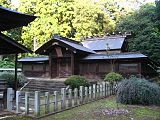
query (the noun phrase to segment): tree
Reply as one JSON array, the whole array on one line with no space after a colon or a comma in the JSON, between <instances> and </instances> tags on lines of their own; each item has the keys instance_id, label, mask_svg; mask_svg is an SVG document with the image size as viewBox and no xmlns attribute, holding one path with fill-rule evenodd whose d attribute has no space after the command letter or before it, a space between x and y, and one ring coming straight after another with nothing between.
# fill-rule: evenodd
<instances>
[{"instance_id":1,"label":"tree","mask_svg":"<svg viewBox=\"0 0 160 120\"><path fill-rule=\"evenodd\" d=\"M128 40L129 42L129 47L130 51L140 51L145 54L149 56L149 58L153 59L155 61L160 62L160 40L159 31L157 27L157 19L155 19L156 17L156 8L154 4L147 4L142 6L141 7L141 8L130 15L122 19L117 26L117 31L126 32L126 31L131 33L132 35L130 39Z\"/></svg>"},{"instance_id":2,"label":"tree","mask_svg":"<svg viewBox=\"0 0 160 120\"><path fill-rule=\"evenodd\" d=\"M91 36L95 36L106 35L106 33L113 32L115 28L115 21L110 18L109 14L105 12L102 8L104 6L100 5L102 4L96 3L92 0L84 0L83 2L78 0L75 0L74 3L75 3L74 7L75 15L75 19L73 21L73 25L76 31L75 36L75 38L79 38L78 39L87 37Z\"/></svg>"},{"instance_id":3,"label":"tree","mask_svg":"<svg viewBox=\"0 0 160 120\"><path fill-rule=\"evenodd\" d=\"M157 20L157 26L159 30L159 33L160 33L160 0L156 0L155 3L156 4L156 20ZM160 35L160 34L159 35Z\"/></svg>"},{"instance_id":4,"label":"tree","mask_svg":"<svg viewBox=\"0 0 160 120\"><path fill-rule=\"evenodd\" d=\"M10 0L0 0L0 6L2 6L6 8L10 8L11 7L11 3Z\"/></svg>"},{"instance_id":5,"label":"tree","mask_svg":"<svg viewBox=\"0 0 160 120\"><path fill-rule=\"evenodd\" d=\"M38 18L27 27L23 27L22 34L23 44L24 44L28 47L33 48L33 40L34 40L38 41L36 42L38 47L51 38L55 33L67 37L80 40L79 39L82 37L95 36L100 35L104 35L108 32L113 32L115 28L115 23L106 12L102 9L100 4L93 2L93 0L84 0L83 2L78 0L51 0L53 1L47 0L43 1L35 0L22 0L19 9L18 9L20 12L27 13L38 16Z\"/></svg>"}]
</instances>

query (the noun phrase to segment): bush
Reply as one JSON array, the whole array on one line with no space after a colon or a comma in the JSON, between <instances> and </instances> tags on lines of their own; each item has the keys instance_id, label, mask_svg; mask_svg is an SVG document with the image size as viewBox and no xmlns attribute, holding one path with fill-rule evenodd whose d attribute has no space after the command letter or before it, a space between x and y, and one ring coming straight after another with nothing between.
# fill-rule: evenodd
<instances>
[{"instance_id":1,"label":"bush","mask_svg":"<svg viewBox=\"0 0 160 120\"><path fill-rule=\"evenodd\" d=\"M160 88L157 84L153 83L150 82L144 79L133 77L128 80L125 80L119 83L117 87L117 102L119 102L125 104L133 104L150 105L160 105Z\"/></svg>"},{"instance_id":2,"label":"bush","mask_svg":"<svg viewBox=\"0 0 160 120\"><path fill-rule=\"evenodd\" d=\"M75 75L71 76L65 80L65 84L68 85L70 85L72 89L77 88L79 88L81 86L88 86L89 85L88 81L82 76Z\"/></svg>"},{"instance_id":3,"label":"bush","mask_svg":"<svg viewBox=\"0 0 160 120\"><path fill-rule=\"evenodd\" d=\"M14 88L14 87L15 73L13 72L2 72L1 71L0 76L1 79L5 79L7 82L8 87L10 87ZM27 80L25 76L23 74L19 73L18 72L17 79L18 87L20 87L24 85L24 84Z\"/></svg>"},{"instance_id":4,"label":"bush","mask_svg":"<svg viewBox=\"0 0 160 120\"><path fill-rule=\"evenodd\" d=\"M15 64L13 61L9 60L9 58L4 58L0 63L0 68L14 68Z\"/></svg>"},{"instance_id":5,"label":"bush","mask_svg":"<svg viewBox=\"0 0 160 120\"><path fill-rule=\"evenodd\" d=\"M110 82L111 83L121 81L123 79L124 79L122 75L114 72L112 72L108 73L105 77L104 80Z\"/></svg>"}]
</instances>

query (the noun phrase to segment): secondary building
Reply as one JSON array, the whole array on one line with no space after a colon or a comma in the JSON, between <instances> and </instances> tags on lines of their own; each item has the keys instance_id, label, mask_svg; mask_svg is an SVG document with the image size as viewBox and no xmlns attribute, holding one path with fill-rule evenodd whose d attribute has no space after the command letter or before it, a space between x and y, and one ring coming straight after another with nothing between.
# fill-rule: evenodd
<instances>
[{"instance_id":1,"label":"secondary building","mask_svg":"<svg viewBox=\"0 0 160 120\"><path fill-rule=\"evenodd\" d=\"M127 40L126 36L121 36L117 35L111 36L106 36L102 38L89 38L81 42L78 42L61 36L55 35L52 39L44 44L36 50L36 54L43 55L45 56L37 57L22 58L18 61L22 63L22 70L24 74L28 77L45 77L49 78L66 77L73 75L82 75L90 79L94 79L99 80L104 78L105 74L110 73L108 72L114 71L120 73L124 76L127 77L131 75L141 75L147 77L152 77L156 75L156 68L154 63L146 56L138 52L128 52L128 47Z\"/></svg>"}]
</instances>

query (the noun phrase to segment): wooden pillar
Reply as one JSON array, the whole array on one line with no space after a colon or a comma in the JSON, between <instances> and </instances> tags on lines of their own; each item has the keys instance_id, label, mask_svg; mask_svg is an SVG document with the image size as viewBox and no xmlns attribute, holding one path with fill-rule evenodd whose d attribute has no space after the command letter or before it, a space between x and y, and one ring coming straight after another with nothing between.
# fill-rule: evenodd
<instances>
[{"instance_id":1,"label":"wooden pillar","mask_svg":"<svg viewBox=\"0 0 160 120\"><path fill-rule=\"evenodd\" d=\"M15 93L14 95L16 98L17 85L18 84L17 79L17 64L18 54L15 54L15 75L14 88L15 92L13 93Z\"/></svg>"},{"instance_id":2,"label":"wooden pillar","mask_svg":"<svg viewBox=\"0 0 160 120\"><path fill-rule=\"evenodd\" d=\"M71 67L72 75L74 75L74 54L75 53L71 52Z\"/></svg>"},{"instance_id":3,"label":"wooden pillar","mask_svg":"<svg viewBox=\"0 0 160 120\"><path fill-rule=\"evenodd\" d=\"M141 68L141 62L139 62L138 67L138 72L141 78L142 73Z\"/></svg>"},{"instance_id":4,"label":"wooden pillar","mask_svg":"<svg viewBox=\"0 0 160 120\"><path fill-rule=\"evenodd\" d=\"M50 51L49 56L49 75L51 79L52 77L52 53Z\"/></svg>"},{"instance_id":5,"label":"wooden pillar","mask_svg":"<svg viewBox=\"0 0 160 120\"><path fill-rule=\"evenodd\" d=\"M60 61L61 59L60 58L56 58L57 60L57 77L60 77L60 73L59 75L60 71Z\"/></svg>"}]
</instances>

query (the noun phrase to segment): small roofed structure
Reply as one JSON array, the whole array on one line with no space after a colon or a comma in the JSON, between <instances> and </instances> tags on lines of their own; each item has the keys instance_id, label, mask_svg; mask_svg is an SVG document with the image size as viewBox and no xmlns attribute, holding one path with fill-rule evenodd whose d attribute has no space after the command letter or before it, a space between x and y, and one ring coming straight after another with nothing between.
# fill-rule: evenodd
<instances>
[{"instance_id":1,"label":"small roofed structure","mask_svg":"<svg viewBox=\"0 0 160 120\"><path fill-rule=\"evenodd\" d=\"M18 53L24 53L31 52L31 50L30 50L24 46L15 41L9 37L8 37L5 35L1 33L1 31L5 31L11 29L19 27L26 26L36 18L35 16L31 16L31 15L24 14L14 11L7 9L1 6L0 7L0 55L9 54L15 54L15 92L17 89L17 61Z\"/></svg>"},{"instance_id":2,"label":"small roofed structure","mask_svg":"<svg viewBox=\"0 0 160 120\"><path fill-rule=\"evenodd\" d=\"M77 65L76 63L78 59L82 56L85 56L89 54L93 54L95 53L94 51L89 49L85 47L79 42L57 35L54 35L52 39L44 44L38 49L34 52L41 55L49 55L49 64L47 68L48 69L50 78L57 77L66 77L77 73L78 66L77 68L76 65Z\"/></svg>"},{"instance_id":3,"label":"small roofed structure","mask_svg":"<svg viewBox=\"0 0 160 120\"><path fill-rule=\"evenodd\" d=\"M36 16L32 16L27 14L23 14L19 12L14 11L3 7L1 5L0 8L0 31L5 31L11 29L20 27L25 26L29 25L27 24L35 20L36 18Z\"/></svg>"}]
</instances>

